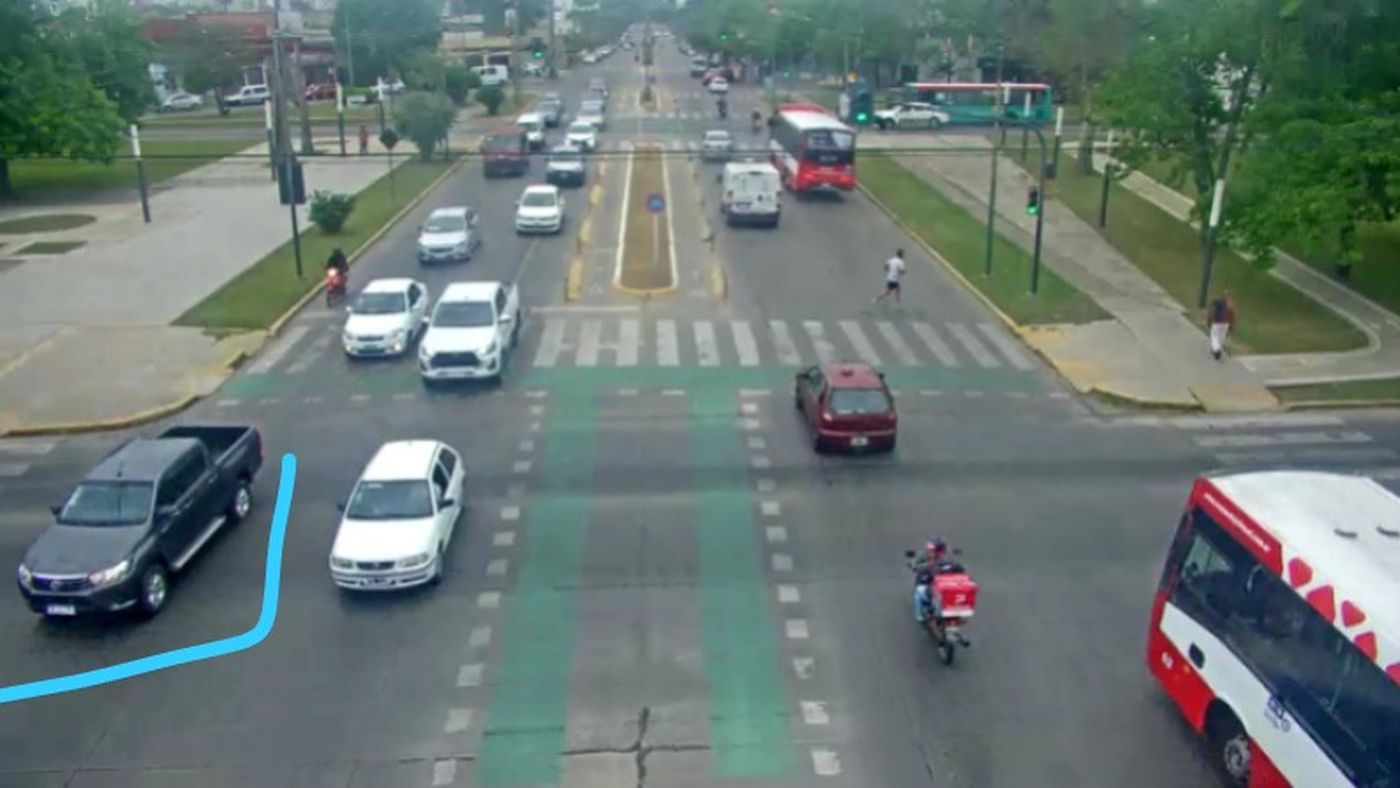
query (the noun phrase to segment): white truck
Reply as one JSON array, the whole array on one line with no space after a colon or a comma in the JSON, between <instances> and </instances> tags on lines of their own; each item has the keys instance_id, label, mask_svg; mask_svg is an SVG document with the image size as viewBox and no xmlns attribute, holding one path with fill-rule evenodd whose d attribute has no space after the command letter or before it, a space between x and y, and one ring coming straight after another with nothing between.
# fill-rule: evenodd
<instances>
[{"instance_id":1,"label":"white truck","mask_svg":"<svg viewBox=\"0 0 1400 788\"><path fill-rule=\"evenodd\" d=\"M721 180L721 210L728 226L745 223L775 227L779 224L781 209L780 196L782 188L780 174L774 166L766 162L733 162L725 165Z\"/></svg>"}]
</instances>

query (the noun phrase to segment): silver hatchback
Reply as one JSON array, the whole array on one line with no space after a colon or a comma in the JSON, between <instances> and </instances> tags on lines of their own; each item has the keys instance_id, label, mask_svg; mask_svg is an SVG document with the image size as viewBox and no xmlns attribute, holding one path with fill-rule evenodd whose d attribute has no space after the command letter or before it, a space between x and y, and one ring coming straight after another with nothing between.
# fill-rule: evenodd
<instances>
[{"instance_id":1,"label":"silver hatchback","mask_svg":"<svg viewBox=\"0 0 1400 788\"><path fill-rule=\"evenodd\" d=\"M728 131L720 130L711 130L706 132L702 141L702 159L706 161L727 161L734 152L734 140Z\"/></svg>"},{"instance_id":2,"label":"silver hatchback","mask_svg":"<svg viewBox=\"0 0 1400 788\"><path fill-rule=\"evenodd\" d=\"M481 245L478 215L471 208L463 206L436 208L421 226L417 243L419 263L425 263L469 260Z\"/></svg>"}]
</instances>

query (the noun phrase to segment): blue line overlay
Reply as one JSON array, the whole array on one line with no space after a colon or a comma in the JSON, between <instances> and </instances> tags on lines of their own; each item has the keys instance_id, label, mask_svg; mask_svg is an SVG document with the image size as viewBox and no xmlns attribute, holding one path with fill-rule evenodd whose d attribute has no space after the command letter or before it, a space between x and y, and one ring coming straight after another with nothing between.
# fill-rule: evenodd
<instances>
[{"instance_id":1,"label":"blue line overlay","mask_svg":"<svg viewBox=\"0 0 1400 788\"><path fill-rule=\"evenodd\" d=\"M260 643L271 633L276 620L280 588L280 577L286 533L296 476L296 457L288 452L282 458L280 479L269 539L261 610L257 621L251 629L239 635L174 650L95 670L0 688L0 705L94 687L169 668L230 655L252 648Z\"/></svg>"}]
</instances>

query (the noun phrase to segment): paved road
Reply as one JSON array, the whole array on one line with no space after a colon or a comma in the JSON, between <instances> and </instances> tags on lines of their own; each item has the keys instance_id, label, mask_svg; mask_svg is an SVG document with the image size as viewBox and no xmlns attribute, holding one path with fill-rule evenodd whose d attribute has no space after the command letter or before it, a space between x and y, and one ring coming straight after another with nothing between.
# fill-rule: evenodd
<instances>
[{"instance_id":1,"label":"paved road","mask_svg":"<svg viewBox=\"0 0 1400 788\"><path fill-rule=\"evenodd\" d=\"M409 360L348 364L338 350L339 314L312 306L267 353L180 421L256 423L272 457L294 451L300 462L277 629L254 651L75 694L0 707L0 785L15 786L841 785L846 786L1203 785L1212 779L1194 743L1146 674L1142 655L1151 588L1191 475L1206 468L1282 461L1396 473L1400 422L1384 413L1233 419L1144 417L1105 413L1075 399L987 313L912 249L904 306L871 308L881 260L901 239L860 197L787 201L779 230L726 230L713 214L713 179L684 180L689 161L673 156L679 293L643 304L600 290L560 304L573 236L521 240L508 229L519 181L486 181L466 167L371 251L354 276L416 275L435 291L461 277L518 279L531 312L504 386L424 391ZM423 436L445 439L466 455L469 509L440 588L391 598L347 598L329 586L326 558L342 500L371 451L384 440ZM276 464L258 482L259 513L217 541L176 588L169 608L150 624L37 623L15 600L0 606L0 674L7 684L95 667L242 631L256 619ZM882 365L898 395L902 426L897 458L815 458L787 402L792 371L825 357L864 357ZM944 669L911 623L901 552L938 533L960 545L984 588L973 649ZM123 435L0 443L0 563L14 564L74 479ZM412 228L431 206L473 204L490 230L481 258L464 268L418 268ZM622 122L620 106L605 144L652 134L679 151L714 123L677 54L664 47L660 83L679 100L678 118ZM594 268L615 254L618 200L604 196L586 258ZM619 57L568 78L559 90L572 98L587 75L606 74L620 97L640 86L630 63ZM717 263L730 271L730 298L722 303L690 277ZM697 238L702 211L717 230L713 252ZM737 121L756 95L739 88L731 101ZM610 194L624 168L612 165L603 179Z\"/></svg>"}]
</instances>

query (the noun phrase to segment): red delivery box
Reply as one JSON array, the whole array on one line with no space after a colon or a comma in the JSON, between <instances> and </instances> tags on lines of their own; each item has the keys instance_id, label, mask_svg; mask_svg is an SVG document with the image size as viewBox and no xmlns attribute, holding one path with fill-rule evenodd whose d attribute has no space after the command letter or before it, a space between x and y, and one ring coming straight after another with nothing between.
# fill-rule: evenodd
<instances>
[{"instance_id":1,"label":"red delivery box","mask_svg":"<svg viewBox=\"0 0 1400 788\"><path fill-rule=\"evenodd\" d=\"M978 591L978 586L969 575L961 573L937 574L934 579L934 589L938 596L941 612L944 617L963 618L970 617L974 614Z\"/></svg>"}]
</instances>

